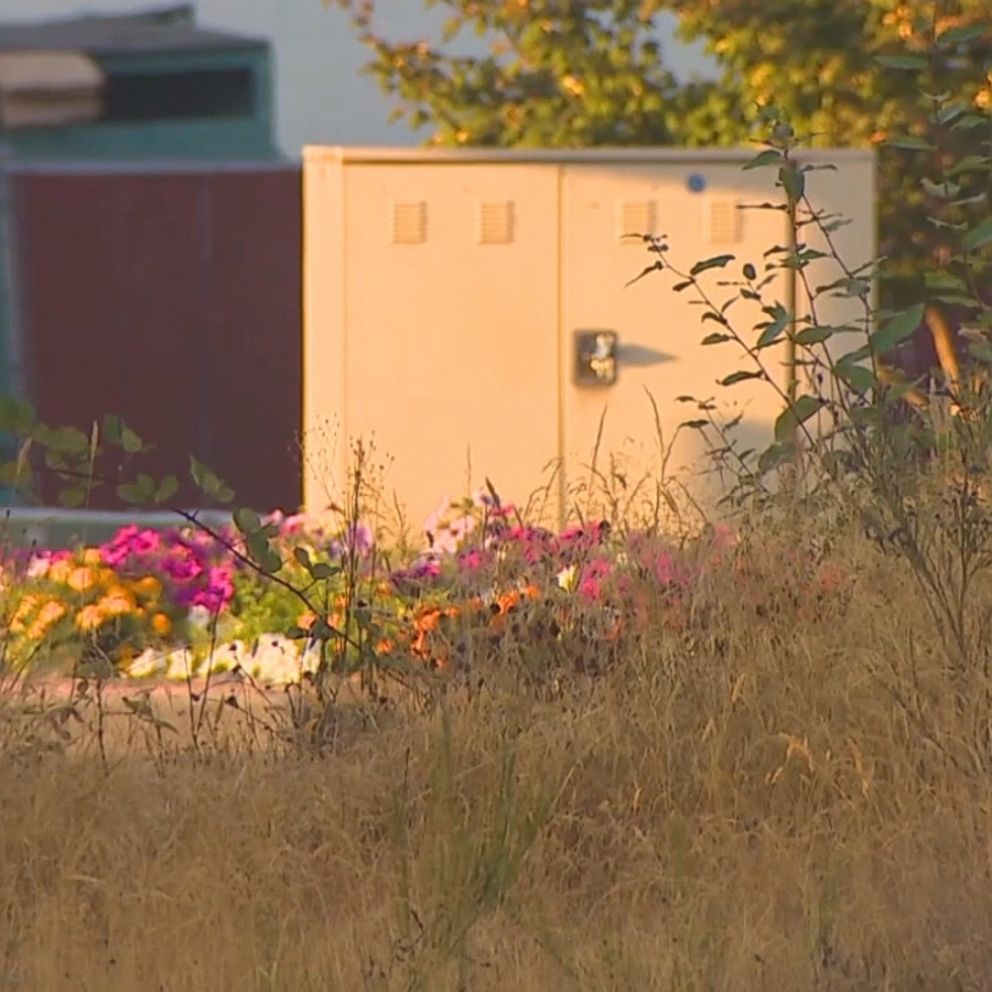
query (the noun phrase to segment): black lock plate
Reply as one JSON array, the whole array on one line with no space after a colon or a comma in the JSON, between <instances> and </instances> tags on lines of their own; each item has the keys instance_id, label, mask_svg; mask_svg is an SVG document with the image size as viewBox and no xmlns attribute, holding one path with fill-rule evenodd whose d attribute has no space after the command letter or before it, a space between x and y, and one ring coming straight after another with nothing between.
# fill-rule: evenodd
<instances>
[{"instance_id":1,"label":"black lock plate","mask_svg":"<svg viewBox=\"0 0 992 992\"><path fill-rule=\"evenodd\" d=\"M618 336L616 332L603 330L575 331L575 365L574 370L576 383L580 385L601 386L613 385L617 378L617 362Z\"/></svg>"}]
</instances>

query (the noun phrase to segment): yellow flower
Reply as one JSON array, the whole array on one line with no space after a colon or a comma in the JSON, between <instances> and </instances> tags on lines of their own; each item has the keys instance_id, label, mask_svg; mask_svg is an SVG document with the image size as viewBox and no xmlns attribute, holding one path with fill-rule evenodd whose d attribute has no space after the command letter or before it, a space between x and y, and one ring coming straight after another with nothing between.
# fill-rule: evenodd
<instances>
[{"instance_id":1,"label":"yellow flower","mask_svg":"<svg viewBox=\"0 0 992 992\"><path fill-rule=\"evenodd\" d=\"M29 631L29 636L36 639L41 639L47 633L48 629L65 615L67 610L64 604L56 600L50 600L43 605Z\"/></svg>"},{"instance_id":2,"label":"yellow flower","mask_svg":"<svg viewBox=\"0 0 992 992\"><path fill-rule=\"evenodd\" d=\"M561 81L562 88L574 96L582 96L585 91L584 84L574 76L570 75L565 75Z\"/></svg>"},{"instance_id":3,"label":"yellow flower","mask_svg":"<svg viewBox=\"0 0 992 992\"><path fill-rule=\"evenodd\" d=\"M148 575L133 583L133 591L141 598L147 600L156 600L160 598L162 591L162 586L160 581L154 576Z\"/></svg>"},{"instance_id":4,"label":"yellow flower","mask_svg":"<svg viewBox=\"0 0 992 992\"><path fill-rule=\"evenodd\" d=\"M103 587L107 587L119 582L118 576L114 570L110 568L102 568L97 571L96 579L99 585Z\"/></svg>"},{"instance_id":5,"label":"yellow flower","mask_svg":"<svg viewBox=\"0 0 992 992\"><path fill-rule=\"evenodd\" d=\"M105 615L98 605L90 604L81 608L77 613L75 619L75 624L80 630L87 631L91 631L97 629L103 622Z\"/></svg>"},{"instance_id":6,"label":"yellow flower","mask_svg":"<svg viewBox=\"0 0 992 992\"><path fill-rule=\"evenodd\" d=\"M88 548L83 552L82 559L83 563L87 565L102 565L102 557L100 551L95 548Z\"/></svg>"},{"instance_id":7,"label":"yellow flower","mask_svg":"<svg viewBox=\"0 0 992 992\"><path fill-rule=\"evenodd\" d=\"M25 622L27 618L41 603L41 598L35 594L30 594L25 596L20 600L14 613L11 619L10 627L13 632L18 633L22 632L25 628Z\"/></svg>"},{"instance_id":8,"label":"yellow flower","mask_svg":"<svg viewBox=\"0 0 992 992\"><path fill-rule=\"evenodd\" d=\"M48 576L53 582L62 583L66 582L74 567L70 561L65 559L62 559L52 564L48 572Z\"/></svg>"},{"instance_id":9,"label":"yellow flower","mask_svg":"<svg viewBox=\"0 0 992 992\"><path fill-rule=\"evenodd\" d=\"M67 581L69 587L77 591L83 592L93 587L96 583L95 581L96 577L92 568L85 566L81 566L73 569L68 576Z\"/></svg>"},{"instance_id":10,"label":"yellow flower","mask_svg":"<svg viewBox=\"0 0 992 992\"><path fill-rule=\"evenodd\" d=\"M130 612L135 606L134 599L127 590L119 586L111 588L99 601L96 605L106 616L116 616Z\"/></svg>"},{"instance_id":11,"label":"yellow flower","mask_svg":"<svg viewBox=\"0 0 992 992\"><path fill-rule=\"evenodd\" d=\"M164 613L155 613L151 620L151 625L154 632L161 637L166 637L172 631L172 623L170 618Z\"/></svg>"}]
</instances>

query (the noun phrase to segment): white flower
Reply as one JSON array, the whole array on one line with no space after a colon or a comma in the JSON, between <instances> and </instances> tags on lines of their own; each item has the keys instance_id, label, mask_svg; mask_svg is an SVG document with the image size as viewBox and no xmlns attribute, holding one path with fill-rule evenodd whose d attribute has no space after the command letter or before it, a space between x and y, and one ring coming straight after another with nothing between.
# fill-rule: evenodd
<instances>
[{"instance_id":1,"label":"white flower","mask_svg":"<svg viewBox=\"0 0 992 992\"><path fill-rule=\"evenodd\" d=\"M130 678L140 679L160 675L165 669L165 660L160 653L148 648L140 655L132 660L124 669L124 674Z\"/></svg>"},{"instance_id":2,"label":"white flower","mask_svg":"<svg viewBox=\"0 0 992 992\"><path fill-rule=\"evenodd\" d=\"M577 567L573 564L558 572L557 579L559 587L566 591L573 591L577 583Z\"/></svg>"},{"instance_id":3,"label":"white flower","mask_svg":"<svg viewBox=\"0 0 992 992\"><path fill-rule=\"evenodd\" d=\"M37 578L44 578L48 573L50 566L50 562L48 558L41 556L32 556L32 557L26 572L27 577L32 579Z\"/></svg>"}]
</instances>

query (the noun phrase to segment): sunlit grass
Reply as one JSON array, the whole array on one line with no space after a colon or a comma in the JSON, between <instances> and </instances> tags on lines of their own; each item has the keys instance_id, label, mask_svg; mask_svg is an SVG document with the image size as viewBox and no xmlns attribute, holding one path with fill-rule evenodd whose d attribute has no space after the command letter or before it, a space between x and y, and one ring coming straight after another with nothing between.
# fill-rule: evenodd
<instances>
[{"instance_id":1,"label":"sunlit grass","mask_svg":"<svg viewBox=\"0 0 992 992\"><path fill-rule=\"evenodd\" d=\"M476 679L423 699L396 694L377 704L343 685L330 707L292 696L217 686L207 699L157 695L88 692L72 709L24 690L6 693L0 772L0 989L656 989L660 990L981 989L991 976L988 771L989 681L978 671L962 693L900 568L855 534L835 534L834 587L792 599L801 571L782 553L805 535L766 533L696 588L687 625L676 631L659 612L605 674L534 687L497 656L477 659Z\"/></svg>"}]
</instances>

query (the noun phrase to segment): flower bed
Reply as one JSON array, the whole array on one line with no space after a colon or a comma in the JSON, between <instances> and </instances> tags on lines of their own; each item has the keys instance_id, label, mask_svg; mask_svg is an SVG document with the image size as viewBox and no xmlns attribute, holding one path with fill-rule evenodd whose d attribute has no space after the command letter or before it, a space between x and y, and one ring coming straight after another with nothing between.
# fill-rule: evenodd
<instances>
[{"instance_id":1,"label":"flower bed","mask_svg":"<svg viewBox=\"0 0 992 992\"><path fill-rule=\"evenodd\" d=\"M557 534L522 522L513 509L479 496L462 507L443 507L425 526L424 548L399 564L366 524L348 524L333 514L324 519L274 514L262 522L282 565L275 581L250 564L246 542L236 529L210 533L190 528L156 531L127 526L103 545L61 552L43 550L6 556L0 609L7 616L6 661L14 670L62 673L96 670L125 677L182 680L234 670L268 684L296 682L324 662L344 669L355 664L418 665L441 673L460 671L482 655L512 657L521 664L595 669L608 661L611 647L643 630L651 616L678 630L687 625L689 597L706 568L720 561L736 543L733 534L719 530L682 547L642 532L614 535L605 523L574 527Z\"/></svg>"}]
</instances>

